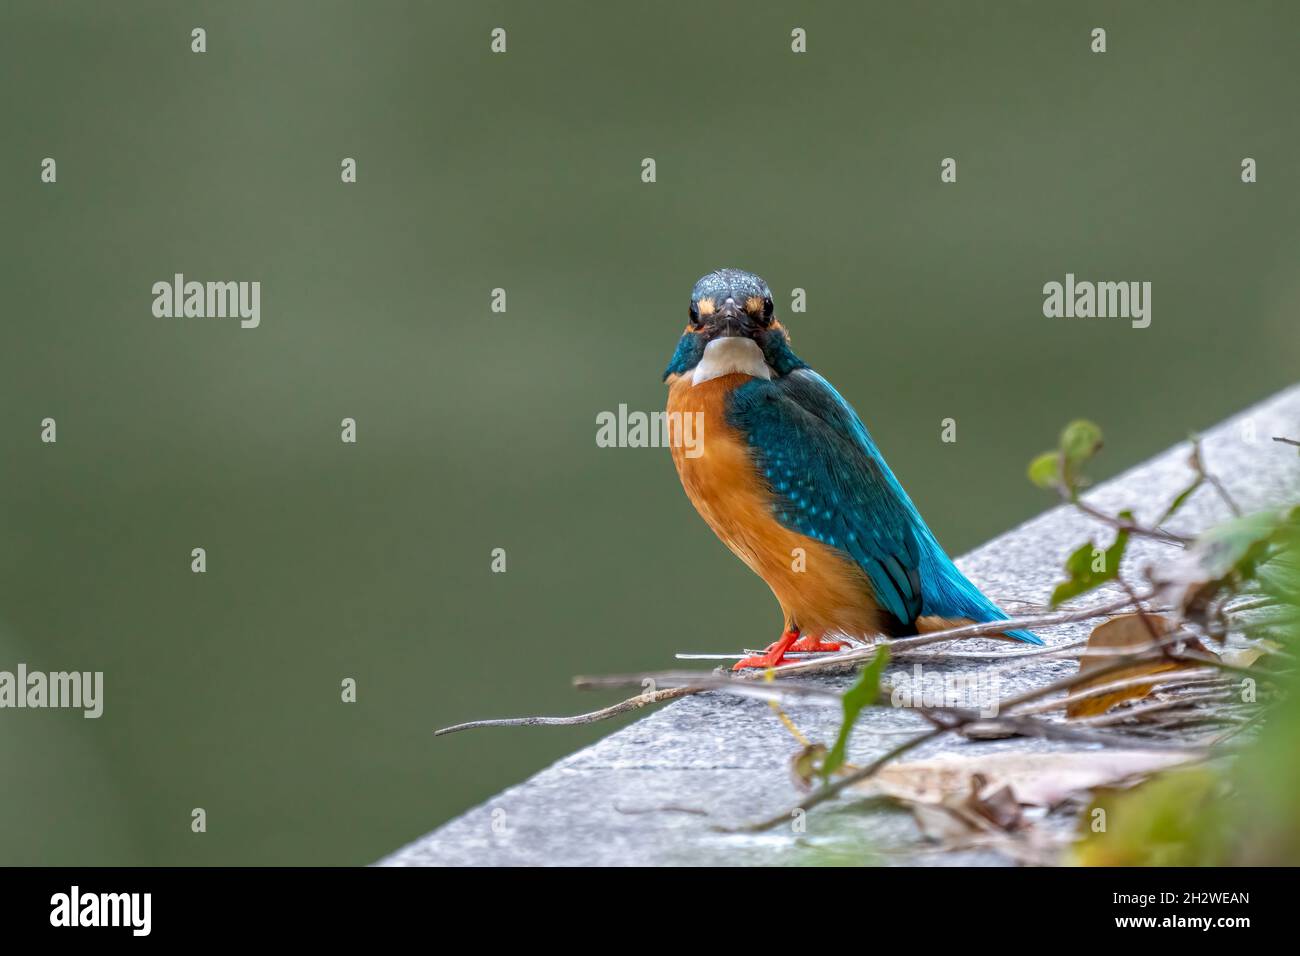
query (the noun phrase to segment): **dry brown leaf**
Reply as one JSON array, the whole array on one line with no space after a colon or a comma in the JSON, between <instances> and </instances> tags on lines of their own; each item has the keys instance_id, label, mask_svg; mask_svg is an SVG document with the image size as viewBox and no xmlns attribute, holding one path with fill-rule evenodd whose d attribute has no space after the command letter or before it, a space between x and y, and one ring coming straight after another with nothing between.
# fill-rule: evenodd
<instances>
[{"instance_id":1,"label":"dry brown leaf","mask_svg":"<svg viewBox=\"0 0 1300 956\"><path fill-rule=\"evenodd\" d=\"M981 774L977 773L972 777L971 790L965 802L968 807L995 828L1002 831L1012 830L1020 826L1023 820L1022 808L1009 785L1004 784L994 789L989 786L989 781Z\"/></svg>"},{"instance_id":2,"label":"dry brown leaf","mask_svg":"<svg viewBox=\"0 0 1300 956\"><path fill-rule=\"evenodd\" d=\"M928 838L941 842L954 842L973 834L994 832L1005 833L1019 828L1023 821L1022 808L1007 785L988 789L988 779L976 771L968 779L969 789L964 793L944 794L937 803L908 801L919 827Z\"/></svg>"},{"instance_id":3,"label":"dry brown leaf","mask_svg":"<svg viewBox=\"0 0 1300 956\"><path fill-rule=\"evenodd\" d=\"M1097 626L1090 635L1086 650L1118 651L1145 647L1169 635L1175 626L1168 619L1157 615L1132 613L1115 617ZM1097 687L1134 678L1201 666L1193 663L1175 661L1159 656L1153 651L1152 658L1080 683L1071 691L1072 695ZM1120 702L1145 698L1154 688L1154 683L1128 687L1073 701L1067 705L1066 713L1069 718L1098 716ZM1097 655L1080 657L1080 675L1114 664L1114 656ZM1205 649L1192 635L1186 635L1185 646L1207 654Z\"/></svg>"},{"instance_id":4,"label":"dry brown leaf","mask_svg":"<svg viewBox=\"0 0 1300 956\"><path fill-rule=\"evenodd\" d=\"M790 767L792 780L797 788L804 791L810 790L821 763L825 758L827 749L823 744L815 743L807 746L802 749L792 758Z\"/></svg>"},{"instance_id":5,"label":"dry brown leaf","mask_svg":"<svg viewBox=\"0 0 1300 956\"><path fill-rule=\"evenodd\" d=\"M1066 841L1033 827L1025 827L1012 832L1007 832L972 826L970 822L946 808L924 804L911 804L912 813L923 836L937 844L936 849L942 852L969 849L979 849L996 851L1021 864L1033 866L1058 866Z\"/></svg>"},{"instance_id":6,"label":"dry brown leaf","mask_svg":"<svg viewBox=\"0 0 1300 956\"><path fill-rule=\"evenodd\" d=\"M1061 846L1060 839L1034 826L1026 806L1051 808L1071 797L1094 788L1126 786L1150 774L1198 758L1166 751L1106 751L1049 753L1007 753L976 757L943 757L928 761L888 765L859 787L898 800L910 809L922 834L946 851L977 848L994 850L1026 865L1058 865Z\"/></svg>"},{"instance_id":7,"label":"dry brown leaf","mask_svg":"<svg viewBox=\"0 0 1300 956\"><path fill-rule=\"evenodd\" d=\"M977 831L967 819L960 815L952 812L945 806L933 804L917 803L909 806L921 832L926 838L936 842L948 844L960 841Z\"/></svg>"},{"instance_id":8,"label":"dry brown leaf","mask_svg":"<svg viewBox=\"0 0 1300 956\"><path fill-rule=\"evenodd\" d=\"M1102 786L1113 786L1149 774L1200 759L1199 755L1173 751L1107 750L990 754L976 757L952 756L886 765L859 788L908 803L950 808L958 805L974 811L991 820L1009 821L1004 788L1019 806L1054 807L1073 795Z\"/></svg>"}]
</instances>

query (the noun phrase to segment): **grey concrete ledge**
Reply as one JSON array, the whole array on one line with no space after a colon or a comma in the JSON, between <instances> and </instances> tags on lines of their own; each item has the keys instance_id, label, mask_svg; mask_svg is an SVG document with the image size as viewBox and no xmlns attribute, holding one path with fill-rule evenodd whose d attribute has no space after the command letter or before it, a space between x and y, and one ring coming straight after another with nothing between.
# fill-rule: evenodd
<instances>
[{"instance_id":1,"label":"grey concrete ledge","mask_svg":"<svg viewBox=\"0 0 1300 956\"><path fill-rule=\"evenodd\" d=\"M748 822L777 813L797 802L801 795L789 778L789 758L800 748L763 703L714 693L681 699L536 774L380 861L380 865L786 865L810 862L893 862L973 865L1010 862L994 852L932 853L921 839L909 814L850 796L810 812L803 835L780 829L758 835L719 834L713 826ZM1273 435L1300 436L1300 386L1295 386L1215 427L1204 436L1205 461L1246 511L1293 501L1300 483L1300 460L1294 447L1271 441ZM1061 506L1036 517L958 560L961 569L997 601L1045 602L1059 579L1065 557L1088 536L1109 542L1111 531L1072 508ZM1141 520L1153 521L1190 478L1185 444L1169 450L1095 489L1087 499L1110 513L1131 507ZM864 764L904 739L897 731L921 728L922 720L910 711L874 709L858 724L848 759ZM1031 660L1022 664L983 665L998 671L1002 695L1020 693L1074 672L1075 662ZM942 754L1064 749L1060 743L1020 738L973 743L949 734L911 753L909 760ZM1201 488L1168 527L1188 534L1231 515L1212 489ZM813 739L834 740L839 714L832 709L810 705L786 707L792 719ZM1089 623L1046 630L1042 636L1053 645L1087 636ZM1129 545L1130 560L1139 567L1165 546L1139 538ZM1118 589L1100 591L1086 601L1122 596ZM959 669L952 665L927 665L927 672ZM823 678L829 685L845 685L849 678ZM978 669L978 662L964 662L963 674ZM899 662L890 673L912 665Z\"/></svg>"}]
</instances>

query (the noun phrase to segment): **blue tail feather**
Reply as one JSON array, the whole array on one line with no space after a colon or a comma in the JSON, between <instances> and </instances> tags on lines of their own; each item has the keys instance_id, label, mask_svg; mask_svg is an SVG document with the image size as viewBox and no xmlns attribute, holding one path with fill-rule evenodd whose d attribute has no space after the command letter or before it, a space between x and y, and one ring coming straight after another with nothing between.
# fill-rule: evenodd
<instances>
[{"instance_id":1,"label":"blue tail feather","mask_svg":"<svg viewBox=\"0 0 1300 956\"><path fill-rule=\"evenodd\" d=\"M927 528L921 561L924 603L923 613L952 618L966 618L979 623L1006 619L1010 617L964 576L929 533ZM1006 630L1006 636L1034 645L1043 645L1043 640L1030 630Z\"/></svg>"},{"instance_id":2,"label":"blue tail feather","mask_svg":"<svg viewBox=\"0 0 1300 956\"><path fill-rule=\"evenodd\" d=\"M1044 645L1044 641L1032 632L1027 630L1012 630L1004 632L1008 636L1024 642L1036 645Z\"/></svg>"}]
</instances>

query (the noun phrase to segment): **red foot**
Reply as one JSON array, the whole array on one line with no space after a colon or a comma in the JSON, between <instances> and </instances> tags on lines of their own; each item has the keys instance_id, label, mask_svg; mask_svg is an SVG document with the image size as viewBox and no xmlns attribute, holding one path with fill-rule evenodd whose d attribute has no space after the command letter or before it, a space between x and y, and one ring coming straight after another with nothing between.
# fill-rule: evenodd
<instances>
[{"instance_id":1,"label":"red foot","mask_svg":"<svg viewBox=\"0 0 1300 956\"><path fill-rule=\"evenodd\" d=\"M778 641L769 646L764 654L745 658L735 664L733 670L752 668L768 668L777 667L787 662L784 655L788 650L821 652L841 650L841 644L830 642L823 642L815 637L800 638L800 631L795 627L784 633Z\"/></svg>"},{"instance_id":2,"label":"red foot","mask_svg":"<svg viewBox=\"0 0 1300 956\"><path fill-rule=\"evenodd\" d=\"M842 650L843 645L837 642L824 642L816 637L804 637L794 642L787 650L802 652L829 652Z\"/></svg>"},{"instance_id":3,"label":"red foot","mask_svg":"<svg viewBox=\"0 0 1300 956\"><path fill-rule=\"evenodd\" d=\"M742 659L733 666L733 670L740 670L750 668L773 668L785 663L784 653L799 637L800 632L796 629L790 629L782 634L781 638L767 648L765 654Z\"/></svg>"}]
</instances>

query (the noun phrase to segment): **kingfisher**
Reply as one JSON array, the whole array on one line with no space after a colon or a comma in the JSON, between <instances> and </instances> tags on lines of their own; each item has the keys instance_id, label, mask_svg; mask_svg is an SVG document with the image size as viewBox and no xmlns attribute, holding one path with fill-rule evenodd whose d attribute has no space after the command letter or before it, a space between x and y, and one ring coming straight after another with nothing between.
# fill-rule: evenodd
<instances>
[{"instance_id":1,"label":"kingfisher","mask_svg":"<svg viewBox=\"0 0 1300 956\"><path fill-rule=\"evenodd\" d=\"M834 651L843 647L836 637L866 642L1006 618L1004 613L955 567L894 475L857 413L835 388L792 350L788 333L775 316L771 291L763 279L741 269L723 268L703 276L692 289L688 322L665 372L669 423L693 416L700 441L689 455L680 440L668 443L686 495L715 534L770 587L785 617L781 635L763 654L741 659L734 669L779 667L789 651ZM1029 630L1011 630L1000 636L1035 644L1043 642Z\"/></svg>"}]
</instances>

